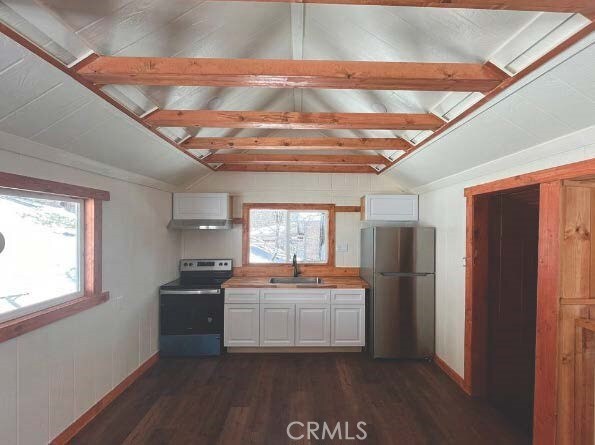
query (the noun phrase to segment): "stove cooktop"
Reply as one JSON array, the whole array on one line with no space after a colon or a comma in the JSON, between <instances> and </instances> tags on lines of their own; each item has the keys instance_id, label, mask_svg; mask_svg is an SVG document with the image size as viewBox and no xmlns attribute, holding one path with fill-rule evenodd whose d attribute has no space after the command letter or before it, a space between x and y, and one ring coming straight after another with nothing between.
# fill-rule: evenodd
<instances>
[{"instance_id":1,"label":"stove cooktop","mask_svg":"<svg viewBox=\"0 0 595 445\"><path fill-rule=\"evenodd\" d=\"M183 259L179 261L180 278L161 286L160 290L188 290L211 289L220 289L222 284L233 276L233 265L231 259Z\"/></svg>"}]
</instances>

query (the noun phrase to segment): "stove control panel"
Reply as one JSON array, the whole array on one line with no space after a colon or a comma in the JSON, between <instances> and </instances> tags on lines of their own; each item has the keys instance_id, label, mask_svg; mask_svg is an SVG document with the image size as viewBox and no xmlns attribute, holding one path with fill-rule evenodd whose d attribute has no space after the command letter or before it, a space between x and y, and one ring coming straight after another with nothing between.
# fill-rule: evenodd
<instances>
[{"instance_id":1,"label":"stove control panel","mask_svg":"<svg viewBox=\"0 0 595 445\"><path fill-rule=\"evenodd\" d=\"M208 272L209 271L232 271L232 259L181 259L179 268L181 272L200 271Z\"/></svg>"}]
</instances>

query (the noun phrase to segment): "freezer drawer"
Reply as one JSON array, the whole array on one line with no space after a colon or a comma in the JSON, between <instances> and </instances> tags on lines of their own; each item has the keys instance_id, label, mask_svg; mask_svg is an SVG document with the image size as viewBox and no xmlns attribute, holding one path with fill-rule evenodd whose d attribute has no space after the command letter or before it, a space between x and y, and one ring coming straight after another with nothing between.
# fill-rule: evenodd
<instances>
[{"instance_id":1,"label":"freezer drawer","mask_svg":"<svg viewBox=\"0 0 595 445\"><path fill-rule=\"evenodd\" d=\"M370 313L372 330L371 334L372 348L372 354L374 358L423 358L430 357L434 354L435 328L435 289L434 274L390 273L376 273L375 278L374 294L371 303Z\"/></svg>"}]
</instances>

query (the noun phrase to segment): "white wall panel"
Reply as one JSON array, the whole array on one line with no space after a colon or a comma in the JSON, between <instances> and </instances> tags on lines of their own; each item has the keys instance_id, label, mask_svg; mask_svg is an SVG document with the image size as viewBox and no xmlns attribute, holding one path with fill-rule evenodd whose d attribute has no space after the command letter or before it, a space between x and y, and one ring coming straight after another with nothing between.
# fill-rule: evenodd
<instances>
[{"instance_id":1,"label":"white wall panel","mask_svg":"<svg viewBox=\"0 0 595 445\"><path fill-rule=\"evenodd\" d=\"M18 379L17 374L17 340L13 339L0 344L0 436L4 445L17 445L17 396L18 392L17 383Z\"/></svg>"},{"instance_id":2,"label":"white wall panel","mask_svg":"<svg viewBox=\"0 0 595 445\"><path fill-rule=\"evenodd\" d=\"M580 132L526 150L475 168L429 186L418 189L420 193L420 223L436 227L436 354L462 376L464 372L465 270L462 259L465 255L466 205L463 188L474 185L512 176L588 159L595 158L595 125Z\"/></svg>"},{"instance_id":3,"label":"white wall panel","mask_svg":"<svg viewBox=\"0 0 595 445\"><path fill-rule=\"evenodd\" d=\"M76 328L71 320L61 320L47 327L48 335L49 384L49 415L50 437L54 437L60 433L75 420L75 367L74 348Z\"/></svg>"},{"instance_id":4,"label":"white wall panel","mask_svg":"<svg viewBox=\"0 0 595 445\"><path fill-rule=\"evenodd\" d=\"M39 445L47 443L49 436L49 384L48 365L49 361L48 346L48 329L39 329L18 337L17 341L18 349L18 383L17 387L18 395L17 423L18 431L18 445Z\"/></svg>"},{"instance_id":5,"label":"white wall panel","mask_svg":"<svg viewBox=\"0 0 595 445\"><path fill-rule=\"evenodd\" d=\"M234 198L234 217L241 217L243 202L319 203L358 206L360 197L367 193L398 193L404 190L391 177L366 174L334 174L250 173L222 172L213 174L193 185L189 190L196 192L230 192ZM232 230L220 231L183 231L183 247L182 256L187 257L228 257L233 259L235 267L241 265L242 226L235 226ZM336 266L353 267L359 266L359 250L360 226L359 213L338 214L336 243L347 244L349 251L336 253Z\"/></svg>"},{"instance_id":6,"label":"white wall panel","mask_svg":"<svg viewBox=\"0 0 595 445\"><path fill-rule=\"evenodd\" d=\"M103 287L112 296L108 302L0 345L0 436L2 445L16 443L18 431L20 445L45 445L85 410L96 402L157 350L157 289L159 285L175 278L180 251L180 234L166 229L171 213L171 194L6 151L0 149L0 164L3 171L94 187L110 191L112 199L104 204L103 221ZM25 139L9 138L11 144Z\"/></svg>"}]
</instances>

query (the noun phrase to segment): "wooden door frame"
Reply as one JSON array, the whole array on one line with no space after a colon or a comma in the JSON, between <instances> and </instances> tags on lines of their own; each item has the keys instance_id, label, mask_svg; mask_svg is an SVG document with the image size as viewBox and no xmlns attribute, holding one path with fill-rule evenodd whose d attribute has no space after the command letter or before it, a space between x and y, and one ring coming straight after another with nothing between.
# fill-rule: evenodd
<instances>
[{"instance_id":1,"label":"wooden door frame","mask_svg":"<svg viewBox=\"0 0 595 445\"><path fill-rule=\"evenodd\" d=\"M465 189L467 204L465 302L465 356L463 385L466 392L474 397L486 395L487 339L487 288L488 202L490 195L532 185L540 185L539 249L536 331L535 383L533 441L544 445L555 444L557 424L557 378L558 324L560 300L560 254L562 234L562 181L595 174L595 159L579 162L490 182Z\"/></svg>"}]
</instances>

